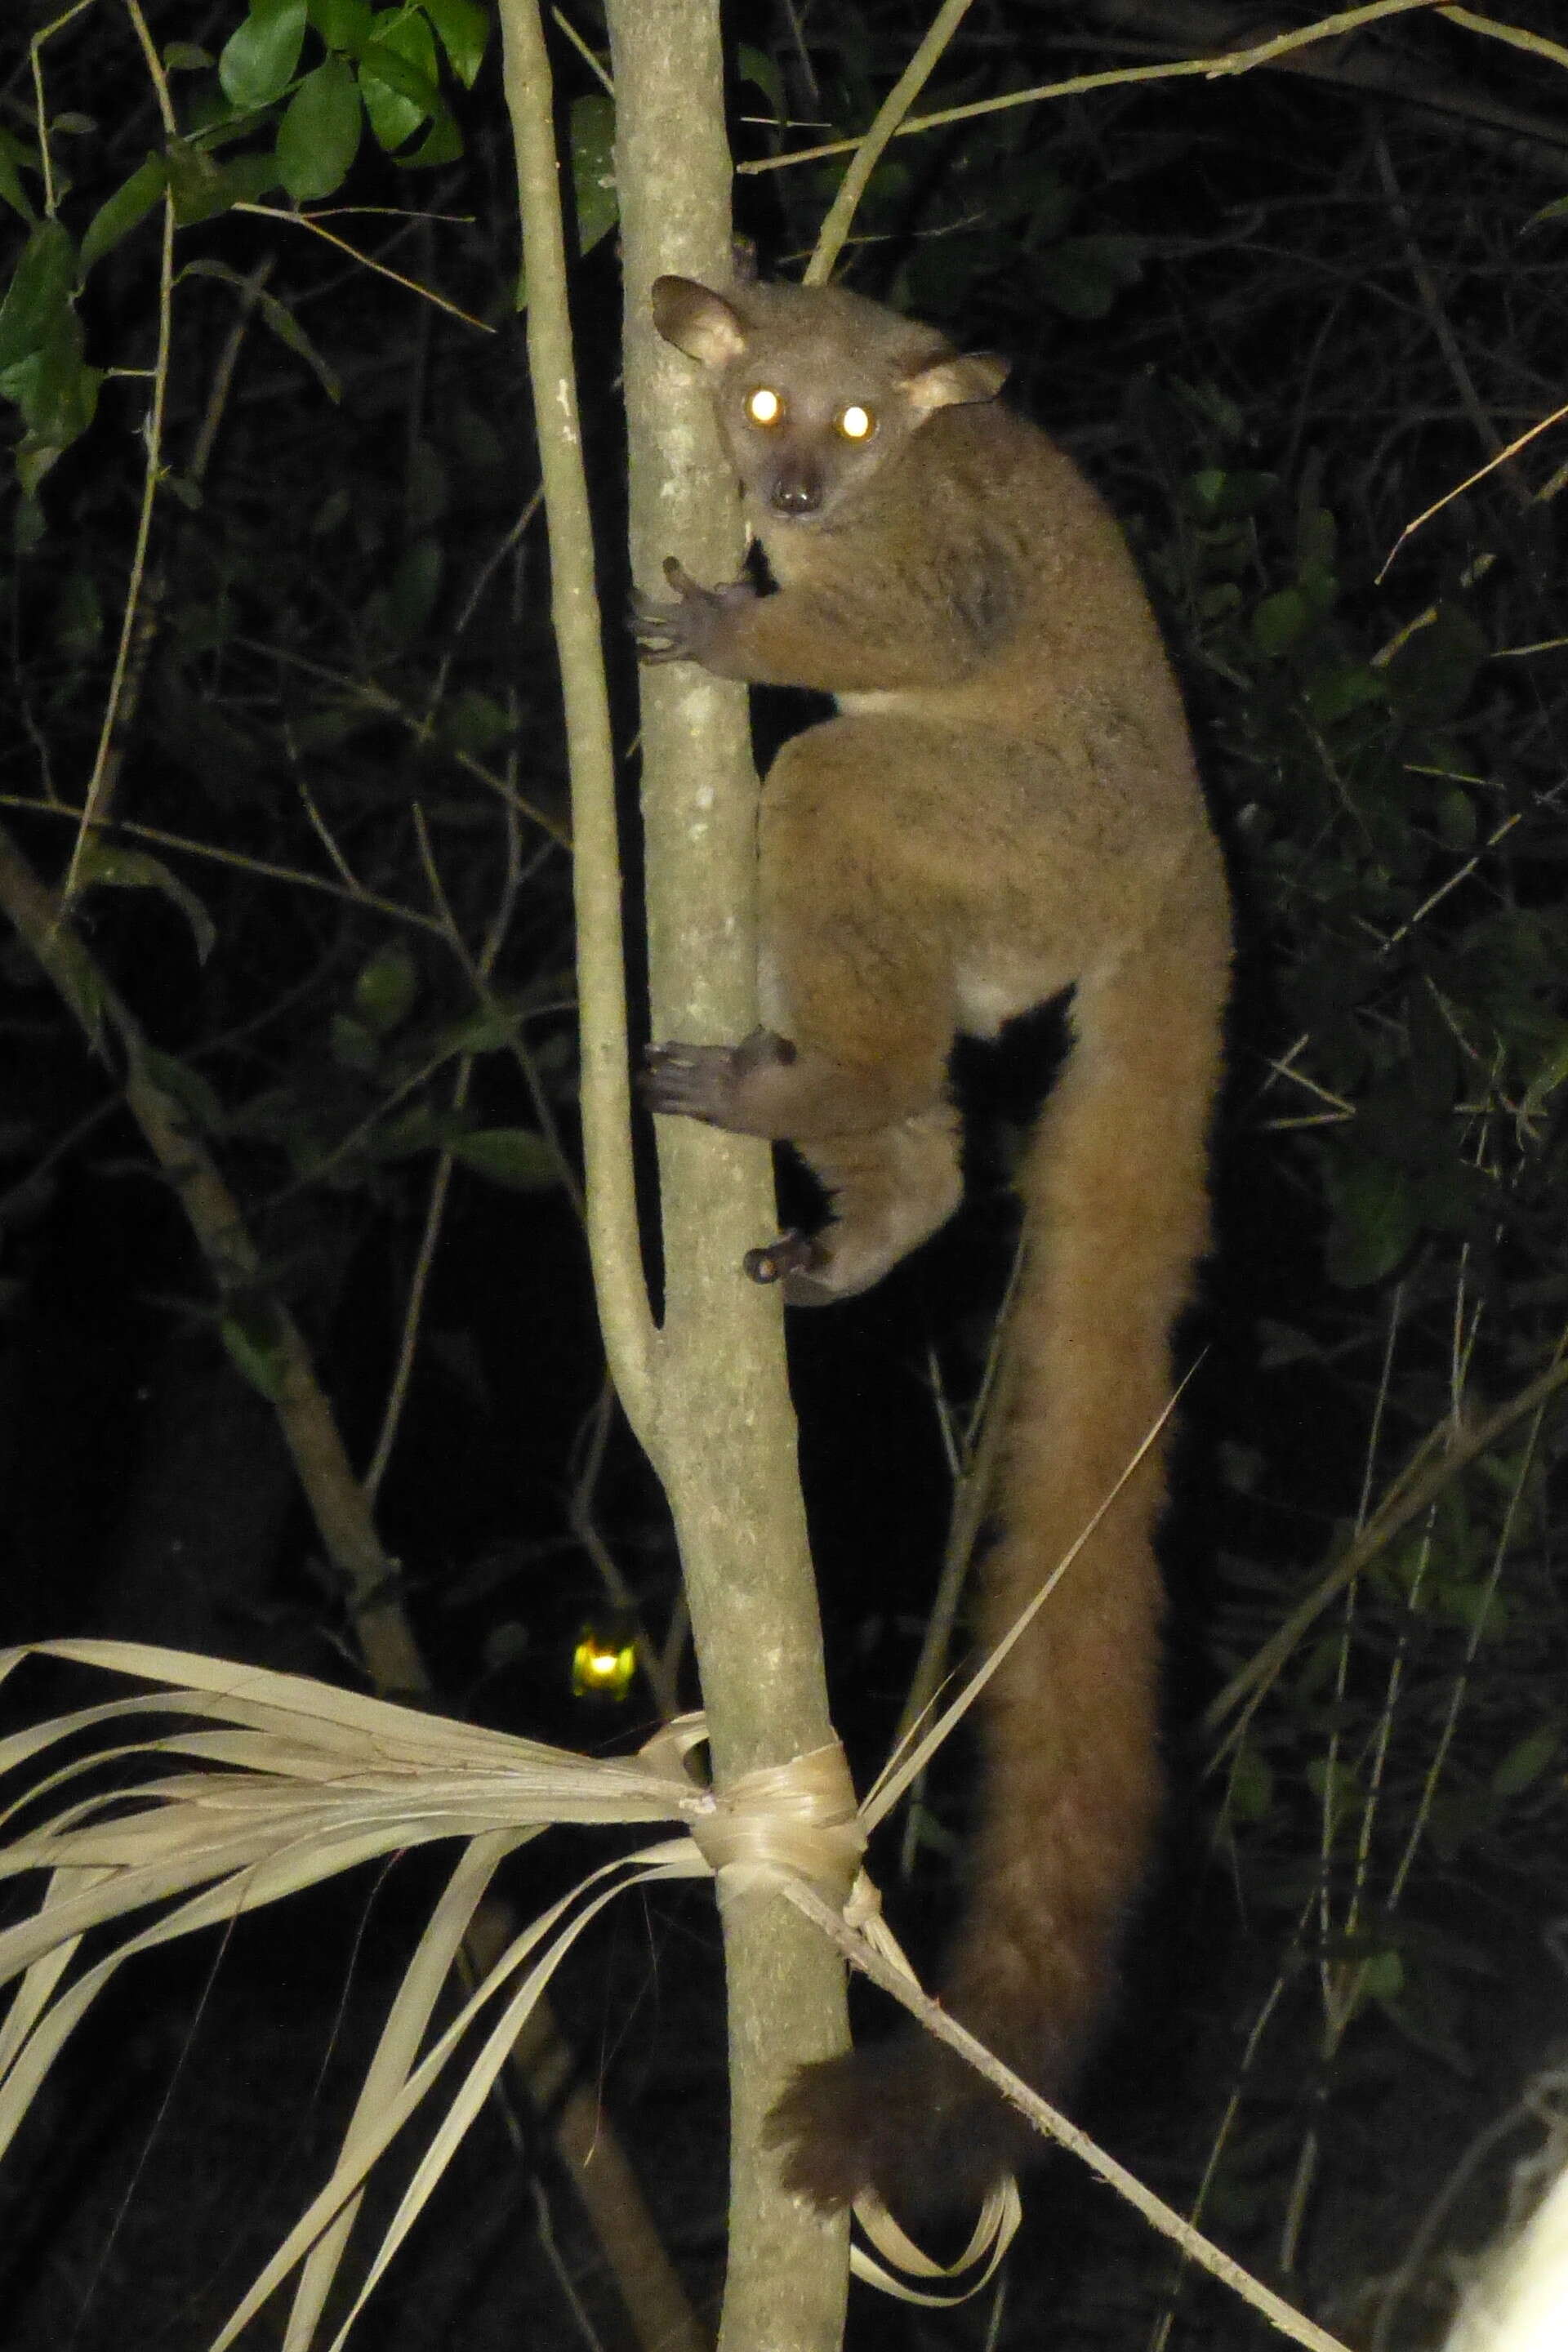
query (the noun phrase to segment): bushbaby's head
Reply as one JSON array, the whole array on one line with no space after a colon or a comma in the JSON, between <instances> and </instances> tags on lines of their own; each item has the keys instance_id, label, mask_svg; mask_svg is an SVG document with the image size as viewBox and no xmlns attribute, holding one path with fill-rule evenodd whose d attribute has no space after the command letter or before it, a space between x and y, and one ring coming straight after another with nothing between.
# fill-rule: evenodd
<instances>
[{"instance_id":1,"label":"bushbaby's head","mask_svg":"<svg viewBox=\"0 0 1568 2352\"><path fill-rule=\"evenodd\" d=\"M852 504L869 481L939 409L993 399L1005 378L1006 363L994 354L958 354L939 332L844 289L752 282L722 295L684 277L663 276L653 284L653 316L662 336L704 367L723 438L760 528L822 524Z\"/></svg>"}]
</instances>

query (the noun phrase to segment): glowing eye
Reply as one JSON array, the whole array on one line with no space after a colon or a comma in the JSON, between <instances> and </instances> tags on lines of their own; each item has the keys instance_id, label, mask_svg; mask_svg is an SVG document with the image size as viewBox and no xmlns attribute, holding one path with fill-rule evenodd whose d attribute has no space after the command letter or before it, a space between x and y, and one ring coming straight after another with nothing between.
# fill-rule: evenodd
<instances>
[{"instance_id":1,"label":"glowing eye","mask_svg":"<svg viewBox=\"0 0 1568 2352\"><path fill-rule=\"evenodd\" d=\"M843 437L851 441L862 441L869 437L875 429L875 421L871 413L862 405L851 404L841 412L837 421L837 428Z\"/></svg>"},{"instance_id":2,"label":"glowing eye","mask_svg":"<svg viewBox=\"0 0 1568 2352\"><path fill-rule=\"evenodd\" d=\"M572 1672L573 1691L578 1697L600 1693L620 1700L627 1695L636 1674L636 1656L634 1643L616 1631L606 1633L585 1627L574 1654Z\"/></svg>"},{"instance_id":3,"label":"glowing eye","mask_svg":"<svg viewBox=\"0 0 1568 2352\"><path fill-rule=\"evenodd\" d=\"M756 389L748 396L745 404L746 413L751 422L760 426L769 426L778 423L783 416L784 404L779 394L771 388L764 386Z\"/></svg>"}]
</instances>

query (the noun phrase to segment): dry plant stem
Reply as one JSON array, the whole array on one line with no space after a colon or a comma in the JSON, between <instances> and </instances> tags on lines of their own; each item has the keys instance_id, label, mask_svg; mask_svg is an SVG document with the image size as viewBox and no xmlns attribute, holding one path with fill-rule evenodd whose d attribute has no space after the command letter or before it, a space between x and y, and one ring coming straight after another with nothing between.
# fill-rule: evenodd
<instances>
[{"instance_id":1,"label":"dry plant stem","mask_svg":"<svg viewBox=\"0 0 1568 2352\"><path fill-rule=\"evenodd\" d=\"M858 147L825 220L804 279L808 285L827 283L866 187L888 143L896 134L971 5L971 0L946 0Z\"/></svg>"},{"instance_id":2,"label":"dry plant stem","mask_svg":"<svg viewBox=\"0 0 1568 2352\"><path fill-rule=\"evenodd\" d=\"M832 1738L776 1297L743 1278L742 1253L774 1228L767 1148L677 1119L658 1122L667 1302L658 1344L659 1406L649 1444L675 1516L718 1783L811 1750ZM695 372L654 334L647 289L660 270L723 280L731 260L718 0L613 0L609 8L626 307L625 380L631 454L630 511L634 581L651 591L671 552L705 579L733 578L742 556L737 499ZM777 2093L800 2062L837 2052L847 2039L842 1962L803 1919L765 1889L735 1895L721 1879L731 2056L731 2260L719 2342L728 2352L831 2352L842 2336L847 2228L785 2198L761 2132ZM655 1034L708 1039L742 1036L755 1022L754 796L745 692L684 664L645 674L642 726L650 991Z\"/></svg>"},{"instance_id":3,"label":"dry plant stem","mask_svg":"<svg viewBox=\"0 0 1568 2352\"><path fill-rule=\"evenodd\" d=\"M1452 1479L1497 1443L1518 1420L1541 1409L1568 1381L1568 1360L1559 1356L1539 1376L1471 1427L1455 1430L1449 1415L1423 1440L1366 1526L1289 1618L1217 1696L1203 1717L1203 1730L1215 1736L1234 1711L1242 1709L1220 1752L1226 1753L1241 1735L1255 1708L1317 1616L1405 1526L1426 1510ZM1435 1461L1431 1456L1439 1443L1443 1449Z\"/></svg>"},{"instance_id":4,"label":"dry plant stem","mask_svg":"<svg viewBox=\"0 0 1568 2352\"><path fill-rule=\"evenodd\" d=\"M1285 2303L1189 2224L1057 2110L1037 2095L916 1984L873 1949L836 1911L801 1880L789 1881L787 1898L837 1944L852 1964L973 2065L1041 2133L1068 2149L1129 2202L1150 2224L1182 2248L1184 2253L1233 2290L1293 2341L1315 2352L1348 2352L1342 2343Z\"/></svg>"}]
</instances>

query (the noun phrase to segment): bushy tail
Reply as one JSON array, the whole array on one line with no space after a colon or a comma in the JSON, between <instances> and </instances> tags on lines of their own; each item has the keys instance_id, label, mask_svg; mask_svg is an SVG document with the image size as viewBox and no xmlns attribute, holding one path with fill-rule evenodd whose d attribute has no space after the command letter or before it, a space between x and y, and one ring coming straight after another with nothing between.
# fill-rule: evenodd
<instances>
[{"instance_id":1,"label":"bushy tail","mask_svg":"<svg viewBox=\"0 0 1568 2352\"><path fill-rule=\"evenodd\" d=\"M1072 1004L1073 1049L1030 1143L1019 1181L1026 1204L1026 1260L1015 1311L1010 1419L999 1483L1000 1538L984 1565L980 1635L987 1651L1007 1630L1091 1520L1166 1409L1171 1392L1170 1333L1206 1239L1206 1130L1216 1079L1228 955L1224 881L1205 837L1164 902L1158 923L1117 966L1081 982ZM1113 1989L1120 1930L1143 1874L1161 1792L1156 1724L1160 1584L1152 1542L1163 1496L1163 1442L1146 1453L981 1697L983 1776L970 1903L942 1985L945 2006L1047 2097L1062 2094ZM833 2208L874 2185L899 2211L919 2214L977 2196L1037 2144L1019 2118L942 2043L914 2030L803 2072L774 2114L790 2185Z\"/></svg>"}]
</instances>

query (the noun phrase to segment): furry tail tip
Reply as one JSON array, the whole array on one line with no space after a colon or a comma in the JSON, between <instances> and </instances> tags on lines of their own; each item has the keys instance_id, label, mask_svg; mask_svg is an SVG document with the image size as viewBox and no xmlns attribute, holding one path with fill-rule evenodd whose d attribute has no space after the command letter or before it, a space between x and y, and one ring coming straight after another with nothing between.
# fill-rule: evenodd
<instances>
[{"instance_id":1,"label":"furry tail tip","mask_svg":"<svg viewBox=\"0 0 1568 2352\"><path fill-rule=\"evenodd\" d=\"M826 2212L842 2210L871 2188L900 2219L919 2222L978 2205L1001 2178L1039 2151L1040 2142L1025 2121L959 2055L926 2033L910 2034L804 2067L774 2106L767 2126L767 2141L782 2151L785 2186Z\"/></svg>"}]
</instances>

